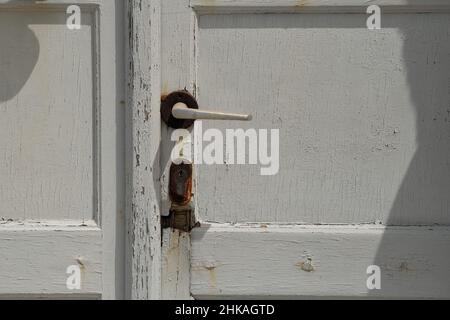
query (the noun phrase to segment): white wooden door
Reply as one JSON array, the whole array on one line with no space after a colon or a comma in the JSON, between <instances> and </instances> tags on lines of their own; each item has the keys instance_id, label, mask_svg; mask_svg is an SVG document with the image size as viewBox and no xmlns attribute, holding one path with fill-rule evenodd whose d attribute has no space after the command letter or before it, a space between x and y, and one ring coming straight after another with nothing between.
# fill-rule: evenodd
<instances>
[{"instance_id":1,"label":"white wooden door","mask_svg":"<svg viewBox=\"0 0 450 320\"><path fill-rule=\"evenodd\" d=\"M247 124L203 121L203 130L217 128L223 131L235 128L280 129L280 167L277 175L260 176L260 166L218 165L196 165L196 213L203 226L193 231L191 236L175 231L165 231L163 249L163 297L215 298L282 297L295 298L318 297L450 297L450 253L450 126L449 93L450 47L450 8L447 0L313 0L305 1L283 0L162 0L162 94L187 87L196 97L200 107L253 114L255 120ZM382 10L380 30L368 30L366 9L370 5L380 5ZM366 285L372 266L379 266L381 273L381 290ZM163 127L162 144L162 168L167 165L171 131ZM163 206L166 200L167 175L162 178Z\"/></svg>"},{"instance_id":2,"label":"white wooden door","mask_svg":"<svg viewBox=\"0 0 450 320\"><path fill-rule=\"evenodd\" d=\"M0 249L0 298L120 298L124 295L123 272L124 179L123 154L124 119L123 112L124 88L122 55L123 49L123 1L100 0L88 1L2 1L0 5ZM81 23L79 29L69 29L66 20L78 11L66 11L70 5L76 5L80 10ZM70 26L78 21L70 19Z\"/></svg>"}]
</instances>

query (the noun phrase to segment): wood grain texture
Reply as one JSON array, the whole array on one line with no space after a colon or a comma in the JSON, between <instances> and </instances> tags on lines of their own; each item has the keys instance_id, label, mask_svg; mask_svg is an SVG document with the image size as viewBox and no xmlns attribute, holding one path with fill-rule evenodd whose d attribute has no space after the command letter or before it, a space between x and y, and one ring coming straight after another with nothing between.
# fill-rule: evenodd
<instances>
[{"instance_id":1,"label":"wood grain texture","mask_svg":"<svg viewBox=\"0 0 450 320\"><path fill-rule=\"evenodd\" d=\"M129 297L133 299L158 299L161 295L161 239L160 210L160 185L159 181L160 171L159 151L161 135L160 104L160 81L161 77L160 60L160 38L161 1L157 0L146 1L130 0L127 2L128 72L128 93L129 119L130 147L129 154L133 156L128 159L128 178L129 194L128 213L127 274L128 278L127 289Z\"/></svg>"},{"instance_id":2,"label":"wood grain texture","mask_svg":"<svg viewBox=\"0 0 450 320\"><path fill-rule=\"evenodd\" d=\"M312 296L317 297L359 297L450 298L450 281L448 275L450 268L450 258L448 254L448 248L450 244L450 231L448 227L420 228L387 228L371 226L297 226L245 225L237 226L212 224L194 231L192 238L192 294L198 298L205 298L222 296L245 297L284 297L299 298ZM366 273L367 267L374 264L381 266L381 289L369 292L366 283L368 277ZM391 249L384 252L382 256L376 257L381 240Z\"/></svg>"},{"instance_id":3,"label":"wood grain texture","mask_svg":"<svg viewBox=\"0 0 450 320\"><path fill-rule=\"evenodd\" d=\"M48 295L69 296L74 295L86 297L95 296L99 297L103 294L102 277L102 233L99 228L92 226L81 227L76 225L57 225L41 223L33 225L0 225L0 254L2 261L0 265L0 297L4 295L16 295L22 298L37 295L44 298ZM80 266L81 272L81 290L71 291L67 289L66 282L69 275L65 272L70 265Z\"/></svg>"},{"instance_id":4,"label":"wood grain texture","mask_svg":"<svg viewBox=\"0 0 450 320\"><path fill-rule=\"evenodd\" d=\"M409 225L450 224L450 165L450 149L448 71L450 67L450 14L383 14L382 30L373 32L366 29L366 14L255 14L203 15L199 17L198 50L198 97L200 106L215 106L222 111L252 113L255 119L248 124L204 122L203 129L216 128L221 130L237 128L280 129L280 171L278 175L267 177L260 176L260 166L197 166L197 189L198 214L203 221L224 222L259 222L341 224L382 222L391 225Z\"/></svg>"}]
</instances>

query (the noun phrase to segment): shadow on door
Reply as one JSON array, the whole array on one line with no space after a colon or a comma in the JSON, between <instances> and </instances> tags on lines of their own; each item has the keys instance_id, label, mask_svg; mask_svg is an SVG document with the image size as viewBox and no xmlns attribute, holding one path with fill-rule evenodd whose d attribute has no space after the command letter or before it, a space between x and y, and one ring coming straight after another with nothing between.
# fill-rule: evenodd
<instances>
[{"instance_id":1,"label":"shadow on door","mask_svg":"<svg viewBox=\"0 0 450 320\"><path fill-rule=\"evenodd\" d=\"M0 11L0 38L1 42L0 59L0 103L8 101L16 97L29 78L38 60L40 48L38 40L34 33L29 27L27 21L20 19L13 19L8 15L8 11Z\"/></svg>"},{"instance_id":2,"label":"shadow on door","mask_svg":"<svg viewBox=\"0 0 450 320\"><path fill-rule=\"evenodd\" d=\"M407 74L411 107L415 109L416 119L416 151L410 163L385 224L389 226L412 226L449 225L450 219L450 13L430 13L428 14L412 14L394 15L390 18L385 15L390 27L400 26L404 38L403 51L403 64ZM414 256L408 256L401 251L407 248L412 239L401 233L388 229L384 234L373 263L381 268L382 275L381 290L372 290L371 295L385 297L411 294L419 295L424 285L448 292L450 285L450 281L426 272L427 268L449 260L450 254L438 261L421 261L420 253L443 248L442 238L436 237L432 240L426 237L420 246L408 251L418 253ZM403 22L394 20L398 16L406 17ZM390 262L397 261L395 266Z\"/></svg>"}]
</instances>

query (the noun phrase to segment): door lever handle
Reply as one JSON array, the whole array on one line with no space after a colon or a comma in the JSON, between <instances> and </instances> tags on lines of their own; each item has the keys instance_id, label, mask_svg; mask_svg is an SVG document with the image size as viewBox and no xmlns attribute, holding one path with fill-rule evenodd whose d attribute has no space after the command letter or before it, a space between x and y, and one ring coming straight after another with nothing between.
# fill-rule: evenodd
<instances>
[{"instance_id":1,"label":"door lever handle","mask_svg":"<svg viewBox=\"0 0 450 320\"><path fill-rule=\"evenodd\" d=\"M162 97L161 108L161 115L164 122L170 127L176 129L186 129L192 126L195 120L221 120L244 121L252 121L252 115L217 112L213 111L199 110L198 104L195 98L191 94L186 91L178 91L172 93L167 96Z\"/></svg>"},{"instance_id":2,"label":"door lever handle","mask_svg":"<svg viewBox=\"0 0 450 320\"><path fill-rule=\"evenodd\" d=\"M194 109L189 108L185 103L179 102L173 107L172 112L173 117L177 119L190 120L225 120L248 121L252 121L252 116L250 115L243 114L225 113L221 112L209 111Z\"/></svg>"}]
</instances>

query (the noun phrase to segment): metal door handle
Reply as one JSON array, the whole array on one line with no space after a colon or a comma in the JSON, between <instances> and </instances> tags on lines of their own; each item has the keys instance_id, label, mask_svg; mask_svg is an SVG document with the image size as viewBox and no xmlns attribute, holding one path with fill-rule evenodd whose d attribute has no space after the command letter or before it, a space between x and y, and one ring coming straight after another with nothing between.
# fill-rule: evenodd
<instances>
[{"instance_id":1,"label":"metal door handle","mask_svg":"<svg viewBox=\"0 0 450 320\"><path fill-rule=\"evenodd\" d=\"M246 114L240 114L217 112L213 111L199 110L198 104L196 100L192 95L185 91L178 91L172 93L169 95L162 98L161 109L162 120L170 127L175 129L188 128L192 126L195 120L221 120L244 121L251 121L253 116Z\"/></svg>"},{"instance_id":2,"label":"metal door handle","mask_svg":"<svg viewBox=\"0 0 450 320\"><path fill-rule=\"evenodd\" d=\"M193 109L189 108L185 103L180 102L174 105L172 110L172 114L176 119L191 120L225 120L248 121L252 121L252 115L241 114L225 113L221 112L209 111Z\"/></svg>"}]
</instances>

